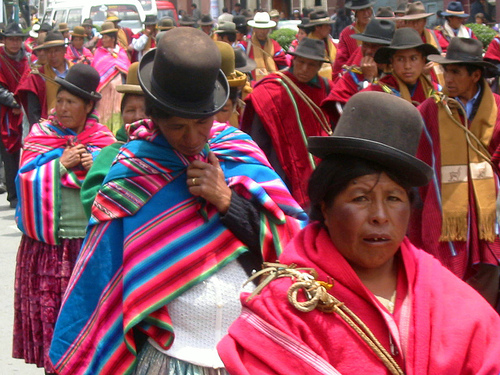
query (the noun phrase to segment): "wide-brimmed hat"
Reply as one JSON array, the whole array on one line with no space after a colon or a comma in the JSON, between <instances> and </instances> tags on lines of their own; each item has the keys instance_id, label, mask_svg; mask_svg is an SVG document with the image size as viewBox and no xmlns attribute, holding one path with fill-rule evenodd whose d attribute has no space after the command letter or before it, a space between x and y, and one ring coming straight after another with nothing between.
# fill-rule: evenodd
<instances>
[{"instance_id":1,"label":"wide-brimmed hat","mask_svg":"<svg viewBox=\"0 0 500 375\"><path fill-rule=\"evenodd\" d=\"M91 18L87 18L82 22L82 26L93 26L93 20Z\"/></svg>"},{"instance_id":2,"label":"wide-brimmed hat","mask_svg":"<svg viewBox=\"0 0 500 375\"><path fill-rule=\"evenodd\" d=\"M156 48L147 52L140 61L139 72L139 78L140 84L146 96L153 101L157 107L170 114L185 118L199 118L211 116L218 112L226 103L229 93L228 81L220 68L221 64L221 56L212 39L199 29L187 28L176 28L165 33L159 42Z\"/></svg>"},{"instance_id":3,"label":"wide-brimmed hat","mask_svg":"<svg viewBox=\"0 0 500 375\"><path fill-rule=\"evenodd\" d=\"M217 22L219 25L225 22L233 22L234 17L232 14L228 13L223 13L218 17Z\"/></svg>"},{"instance_id":4,"label":"wide-brimmed hat","mask_svg":"<svg viewBox=\"0 0 500 375\"><path fill-rule=\"evenodd\" d=\"M370 43L380 44L385 45L390 45L393 38L396 27L394 22L390 20L384 19L371 19L364 31L365 32L351 35L351 38Z\"/></svg>"},{"instance_id":5,"label":"wide-brimmed hat","mask_svg":"<svg viewBox=\"0 0 500 375\"><path fill-rule=\"evenodd\" d=\"M368 0L352 0L347 2L346 2L344 6L345 8L353 10L359 10L371 7L375 4L375 2L371 2Z\"/></svg>"},{"instance_id":6,"label":"wide-brimmed hat","mask_svg":"<svg viewBox=\"0 0 500 375\"><path fill-rule=\"evenodd\" d=\"M114 12L108 12L107 15L106 21L113 22L119 22L123 20L117 16Z\"/></svg>"},{"instance_id":7,"label":"wide-brimmed hat","mask_svg":"<svg viewBox=\"0 0 500 375\"><path fill-rule=\"evenodd\" d=\"M58 31L49 31L45 39L44 43L32 49L34 50L38 50L51 48L56 47L65 47L66 45L63 35Z\"/></svg>"},{"instance_id":8,"label":"wide-brimmed hat","mask_svg":"<svg viewBox=\"0 0 500 375\"><path fill-rule=\"evenodd\" d=\"M106 21L102 23L101 28L100 34L116 33L120 30L117 29L112 21Z\"/></svg>"},{"instance_id":9,"label":"wide-brimmed hat","mask_svg":"<svg viewBox=\"0 0 500 375\"><path fill-rule=\"evenodd\" d=\"M161 31L168 30L169 30L176 27L173 19L169 17L165 17L158 21L157 29Z\"/></svg>"},{"instance_id":10,"label":"wide-brimmed hat","mask_svg":"<svg viewBox=\"0 0 500 375\"><path fill-rule=\"evenodd\" d=\"M158 21L157 16L155 15L146 15L145 19L143 23L146 26L156 25Z\"/></svg>"},{"instance_id":11,"label":"wide-brimmed hat","mask_svg":"<svg viewBox=\"0 0 500 375\"><path fill-rule=\"evenodd\" d=\"M187 15L183 16L181 20L179 20L179 25L182 26L194 26L196 23L194 19L190 16Z\"/></svg>"},{"instance_id":12,"label":"wide-brimmed hat","mask_svg":"<svg viewBox=\"0 0 500 375\"><path fill-rule=\"evenodd\" d=\"M425 7L425 5L420 1L418 1L414 3L409 3L406 9L405 15L401 17L400 18L400 19L405 20L413 20L425 18L432 16L435 13L427 13Z\"/></svg>"},{"instance_id":13,"label":"wide-brimmed hat","mask_svg":"<svg viewBox=\"0 0 500 375\"><path fill-rule=\"evenodd\" d=\"M209 14L203 14L200 19L197 21L198 25L203 26L209 26L214 24L214 21L211 15Z\"/></svg>"},{"instance_id":14,"label":"wide-brimmed hat","mask_svg":"<svg viewBox=\"0 0 500 375\"><path fill-rule=\"evenodd\" d=\"M243 72L244 73L249 73L254 70L257 66L256 62L247 55L243 49L239 46L235 47L234 46L235 58L235 68L239 71Z\"/></svg>"},{"instance_id":15,"label":"wide-brimmed hat","mask_svg":"<svg viewBox=\"0 0 500 375\"><path fill-rule=\"evenodd\" d=\"M116 85L116 91L120 93L128 94L141 95L145 95L139 83L138 74L139 62L135 62L130 65L127 75L126 83L121 85Z\"/></svg>"},{"instance_id":16,"label":"wide-brimmed hat","mask_svg":"<svg viewBox=\"0 0 500 375\"><path fill-rule=\"evenodd\" d=\"M480 40L469 38L453 37L448 46L445 57L439 54L432 54L427 57L429 60L443 65L452 64L457 64L474 65L486 68L489 70L489 75L494 75L498 73L497 68L494 64L483 60L483 46Z\"/></svg>"},{"instance_id":17,"label":"wide-brimmed hat","mask_svg":"<svg viewBox=\"0 0 500 375\"><path fill-rule=\"evenodd\" d=\"M332 21L327 12L323 10L318 10L320 11L316 11L309 13L308 17L309 19L309 23L304 25L304 27L308 27L306 28L327 24L332 24L336 21Z\"/></svg>"},{"instance_id":18,"label":"wide-brimmed hat","mask_svg":"<svg viewBox=\"0 0 500 375\"><path fill-rule=\"evenodd\" d=\"M401 5L400 3L395 11L394 9L394 13L397 18L401 18L397 16L401 16L406 14L406 10L407 6L406 7L405 3L401 3Z\"/></svg>"},{"instance_id":19,"label":"wide-brimmed hat","mask_svg":"<svg viewBox=\"0 0 500 375\"><path fill-rule=\"evenodd\" d=\"M375 15L375 18L388 19L394 19L395 17L395 15L390 6L385 6L383 7L379 7Z\"/></svg>"},{"instance_id":20,"label":"wide-brimmed hat","mask_svg":"<svg viewBox=\"0 0 500 375\"><path fill-rule=\"evenodd\" d=\"M325 49L323 40L313 39L305 37L299 43L295 51L286 52L290 55L294 56L298 56L309 59L322 62L328 63L332 62L325 58Z\"/></svg>"},{"instance_id":21,"label":"wide-brimmed hat","mask_svg":"<svg viewBox=\"0 0 500 375\"><path fill-rule=\"evenodd\" d=\"M382 47L377 50L374 56L375 63L386 64L390 63L390 59L395 51L411 49L415 48L422 52L424 57L433 54L439 54L438 50L431 44L424 43L416 30L407 27L405 28L397 29L394 33L393 40L389 46Z\"/></svg>"},{"instance_id":22,"label":"wide-brimmed hat","mask_svg":"<svg viewBox=\"0 0 500 375\"><path fill-rule=\"evenodd\" d=\"M253 20L248 20L248 25L254 28L272 28L276 26L276 22L271 20L269 14L266 12L257 12L254 17Z\"/></svg>"},{"instance_id":23,"label":"wide-brimmed hat","mask_svg":"<svg viewBox=\"0 0 500 375\"><path fill-rule=\"evenodd\" d=\"M74 64L69 70L65 78L56 77L55 81L65 89L74 95L84 99L95 101L101 100L101 94L96 91L100 81L100 76L96 69L89 65L85 64Z\"/></svg>"},{"instance_id":24,"label":"wide-brimmed hat","mask_svg":"<svg viewBox=\"0 0 500 375\"><path fill-rule=\"evenodd\" d=\"M354 95L346 104L342 114L332 136L314 137L308 137L308 151L321 159L338 155L350 155L365 159L379 164L396 176L407 182L412 186L424 186L430 181L432 174L432 168L424 162L415 157L423 127L423 120L417 109L410 102L398 97L379 92L361 92Z\"/></svg>"},{"instance_id":25,"label":"wide-brimmed hat","mask_svg":"<svg viewBox=\"0 0 500 375\"><path fill-rule=\"evenodd\" d=\"M215 43L221 55L221 69L224 73L228 81L230 87L242 87L246 84L247 80L247 75L242 72L236 70L235 65L235 54L234 50L232 46L225 42L216 41Z\"/></svg>"},{"instance_id":26,"label":"wide-brimmed hat","mask_svg":"<svg viewBox=\"0 0 500 375\"><path fill-rule=\"evenodd\" d=\"M58 26L58 31L62 33L65 32L69 31L70 30L67 23L60 23Z\"/></svg>"},{"instance_id":27,"label":"wide-brimmed hat","mask_svg":"<svg viewBox=\"0 0 500 375\"><path fill-rule=\"evenodd\" d=\"M272 9L269 13L270 18L277 17L281 16L280 15L279 11L276 9Z\"/></svg>"},{"instance_id":28,"label":"wide-brimmed hat","mask_svg":"<svg viewBox=\"0 0 500 375\"><path fill-rule=\"evenodd\" d=\"M236 34L237 30L236 31L236 26L234 22L224 22L223 24L219 25L218 29L214 32L217 34L224 33L232 33Z\"/></svg>"},{"instance_id":29,"label":"wide-brimmed hat","mask_svg":"<svg viewBox=\"0 0 500 375\"><path fill-rule=\"evenodd\" d=\"M468 18L470 14L466 14L463 7L462 3L458 1L453 1L448 4L448 5L447 9L443 12L440 14L444 17L446 17L453 16L463 18Z\"/></svg>"},{"instance_id":30,"label":"wide-brimmed hat","mask_svg":"<svg viewBox=\"0 0 500 375\"><path fill-rule=\"evenodd\" d=\"M10 22L7 26L0 34L4 37L20 37L24 38L28 37L28 34L23 33L23 32L21 28L18 23L14 22Z\"/></svg>"},{"instance_id":31,"label":"wide-brimmed hat","mask_svg":"<svg viewBox=\"0 0 500 375\"><path fill-rule=\"evenodd\" d=\"M38 23L36 24L34 24L29 32L29 36L33 38L37 38L38 36L38 32L40 29L41 25Z\"/></svg>"},{"instance_id":32,"label":"wide-brimmed hat","mask_svg":"<svg viewBox=\"0 0 500 375\"><path fill-rule=\"evenodd\" d=\"M84 38L85 36L85 30L83 26L75 26L71 35L73 37L80 37Z\"/></svg>"}]
</instances>

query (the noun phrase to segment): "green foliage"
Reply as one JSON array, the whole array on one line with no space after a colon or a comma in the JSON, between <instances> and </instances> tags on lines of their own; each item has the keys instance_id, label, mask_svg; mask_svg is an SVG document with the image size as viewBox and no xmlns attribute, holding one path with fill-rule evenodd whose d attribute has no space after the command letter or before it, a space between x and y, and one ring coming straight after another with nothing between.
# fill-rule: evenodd
<instances>
[{"instance_id":1,"label":"green foliage","mask_svg":"<svg viewBox=\"0 0 500 375\"><path fill-rule=\"evenodd\" d=\"M270 35L270 39L271 38L277 41L284 50L287 51L290 45L295 38L296 32L296 31L287 28L284 28L273 31Z\"/></svg>"},{"instance_id":2,"label":"green foliage","mask_svg":"<svg viewBox=\"0 0 500 375\"><path fill-rule=\"evenodd\" d=\"M479 40L483 43L483 47L485 51L488 47L488 46L493 39L497 34L496 31L485 25L473 23L470 23L465 25L470 28L474 33Z\"/></svg>"}]
</instances>

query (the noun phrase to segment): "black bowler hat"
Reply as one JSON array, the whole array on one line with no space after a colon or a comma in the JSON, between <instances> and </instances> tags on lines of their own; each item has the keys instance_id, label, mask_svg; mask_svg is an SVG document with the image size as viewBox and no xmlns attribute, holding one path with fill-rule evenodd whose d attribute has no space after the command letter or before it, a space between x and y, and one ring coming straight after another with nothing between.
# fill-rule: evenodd
<instances>
[{"instance_id":1,"label":"black bowler hat","mask_svg":"<svg viewBox=\"0 0 500 375\"><path fill-rule=\"evenodd\" d=\"M211 15L209 14L203 14L200 19L197 21L198 25L203 26L209 26L214 24L214 21Z\"/></svg>"},{"instance_id":2,"label":"black bowler hat","mask_svg":"<svg viewBox=\"0 0 500 375\"><path fill-rule=\"evenodd\" d=\"M374 57L375 62L382 64L386 64L390 63L390 59L396 50L418 49L425 57L432 54L439 54L438 50L430 44L424 43L417 31L411 28L403 28L395 30L393 39L390 45L379 48L375 54Z\"/></svg>"},{"instance_id":3,"label":"black bowler hat","mask_svg":"<svg viewBox=\"0 0 500 375\"><path fill-rule=\"evenodd\" d=\"M301 40L298 45L295 51L291 52L287 52L288 54L293 56L297 56L321 62L330 63L330 61L325 58L325 51L324 42L321 40L308 38L306 37Z\"/></svg>"},{"instance_id":4,"label":"black bowler hat","mask_svg":"<svg viewBox=\"0 0 500 375\"><path fill-rule=\"evenodd\" d=\"M196 23L193 18L187 15L185 16L183 16L182 19L179 20L179 24L180 26L189 27L193 27Z\"/></svg>"},{"instance_id":5,"label":"black bowler hat","mask_svg":"<svg viewBox=\"0 0 500 375\"><path fill-rule=\"evenodd\" d=\"M88 99L93 101L97 101L101 99L101 94L97 93L96 91L100 81L100 76L96 69L86 64L74 64L69 70L65 78L56 77L55 81L70 93L83 99Z\"/></svg>"},{"instance_id":6,"label":"black bowler hat","mask_svg":"<svg viewBox=\"0 0 500 375\"><path fill-rule=\"evenodd\" d=\"M375 4L375 2L371 2L368 0L352 0L345 3L344 7L348 9L354 10L358 10L365 9L371 7Z\"/></svg>"},{"instance_id":7,"label":"black bowler hat","mask_svg":"<svg viewBox=\"0 0 500 375\"><path fill-rule=\"evenodd\" d=\"M333 157L337 155L351 155L375 162L385 167L392 173L413 186L424 186L430 181L432 174L432 168L424 162L415 157L423 127L423 121L419 112L412 104L401 98L381 92L361 92L354 95L346 104L342 114L332 136L314 137L308 137L308 151L320 158Z\"/></svg>"},{"instance_id":8,"label":"black bowler hat","mask_svg":"<svg viewBox=\"0 0 500 375\"><path fill-rule=\"evenodd\" d=\"M497 67L492 63L483 60L483 44L478 40L467 38L454 37L451 40L446 53L446 57L444 57L439 54L428 55L429 60L443 65L452 64L459 64L472 65L487 68L486 75L489 76L494 76L499 73Z\"/></svg>"},{"instance_id":9,"label":"black bowler hat","mask_svg":"<svg viewBox=\"0 0 500 375\"><path fill-rule=\"evenodd\" d=\"M26 38L28 35L22 32L22 30L18 24L14 22L8 24L6 28L0 34L4 37L21 37Z\"/></svg>"},{"instance_id":10,"label":"black bowler hat","mask_svg":"<svg viewBox=\"0 0 500 375\"><path fill-rule=\"evenodd\" d=\"M394 22L386 19L371 19L364 31L365 32L351 35L351 38L363 41L368 43L372 43L386 45L390 45L393 38L396 27Z\"/></svg>"},{"instance_id":11,"label":"black bowler hat","mask_svg":"<svg viewBox=\"0 0 500 375\"><path fill-rule=\"evenodd\" d=\"M317 11L309 13L309 23L304 25L304 27L308 27L306 28L327 24L332 24L336 21L332 21L327 12L322 10L319 11Z\"/></svg>"},{"instance_id":12,"label":"black bowler hat","mask_svg":"<svg viewBox=\"0 0 500 375\"><path fill-rule=\"evenodd\" d=\"M158 21L157 16L155 15L146 15L145 19L143 24L146 26L156 25Z\"/></svg>"},{"instance_id":13,"label":"black bowler hat","mask_svg":"<svg viewBox=\"0 0 500 375\"><path fill-rule=\"evenodd\" d=\"M235 69L244 73L248 73L254 70L255 70L256 66L257 66L256 62L247 55L240 46L236 46L238 47L234 47L235 57Z\"/></svg>"},{"instance_id":14,"label":"black bowler hat","mask_svg":"<svg viewBox=\"0 0 500 375\"><path fill-rule=\"evenodd\" d=\"M164 111L175 116L194 119L206 117L216 114L225 104L229 94L229 87L227 79L221 69L221 55L213 40L206 34L200 30L192 28L176 28L166 32L159 41L157 48L147 52L140 61L139 72L139 81L145 95L154 101L155 105Z\"/></svg>"}]
</instances>

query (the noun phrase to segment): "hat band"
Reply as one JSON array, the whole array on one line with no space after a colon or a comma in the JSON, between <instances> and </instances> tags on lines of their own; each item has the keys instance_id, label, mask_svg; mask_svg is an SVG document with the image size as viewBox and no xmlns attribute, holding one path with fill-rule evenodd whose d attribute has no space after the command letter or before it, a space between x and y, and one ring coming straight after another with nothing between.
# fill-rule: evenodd
<instances>
[{"instance_id":1,"label":"hat band","mask_svg":"<svg viewBox=\"0 0 500 375\"><path fill-rule=\"evenodd\" d=\"M323 18L318 19L310 20L310 23L328 22L331 20L327 17L325 17Z\"/></svg>"},{"instance_id":2,"label":"hat band","mask_svg":"<svg viewBox=\"0 0 500 375\"><path fill-rule=\"evenodd\" d=\"M446 13L458 15L463 15L466 13L463 11L456 11L446 10Z\"/></svg>"},{"instance_id":3,"label":"hat band","mask_svg":"<svg viewBox=\"0 0 500 375\"><path fill-rule=\"evenodd\" d=\"M269 21L255 21L254 19L254 23L259 24L268 24L271 22Z\"/></svg>"},{"instance_id":4,"label":"hat band","mask_svg":"<svg viewBox=\"0 0 500 375\"><path fill-rule=\"evenodd\" d=\"M446 59L451 60L459 60L465 62L483 62L483 60L481 56L476 56L469 54L461 52L457 52L451 51L451 54L449 51L447 55L446 54Z\"/></svg>"}]
</instances>

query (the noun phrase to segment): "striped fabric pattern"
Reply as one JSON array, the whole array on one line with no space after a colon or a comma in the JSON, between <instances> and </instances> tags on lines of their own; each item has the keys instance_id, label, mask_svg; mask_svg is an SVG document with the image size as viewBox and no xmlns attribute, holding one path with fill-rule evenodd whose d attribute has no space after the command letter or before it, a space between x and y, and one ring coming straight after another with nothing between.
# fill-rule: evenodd
<instances>
[{"instance_id":1,"label":"striped fabric pattern","mask_svg":"<svg viewBox=\"0 0 500 375\"><path fill-rule=\"evenodd\" d=\"M104 47L100 47L95 50L94 58L91 65L97 70L100 76L100 82L97 91L99 92L120 73L127 74L130 66L130 61L125 50L117 47L115 50L111 51ZM118 52L116 53L117 48Z\"/></svg>"},{"instance_id":2,"label":"striped fabric pattern","mask_svg":"<svg viewBox=\"0 0 500 375\"><path fill-rule=\"evenodd\" d=\"M16 221L20 230L29 237L54 246L59 243L57 236L59 227L60 207L60 186L76 189L80 188L87 171L82 166L69 169L66 174L61 174L59 159L63 152L66 145L84 144L90 152L97 152L102 148L114 142L115 138L107 128L99 123L95 113L89 115L84 129L79 135L58 123L55 112L53 112L49 119L40 123L34 124L30 133L26 139L21 161L21 166L16 181L19 199L16 214Z\"/></svg>"},{"instance_id":3,"label":"striped fabric pattern","mask_svg":"<svg viewBox=\"0 0 500 375\"><path fill-rule=\"evenodd\" d=\"M131 374L137 353L132 330L141 330L165 348L171 347L176 332L168 313L168 303L190 288L206 279L247 250L246 246L235 237L222 223L215 207L190 194L186 184L186 169L190 161L176 153L161 135L157 134L151 121L141 123L141 137L123 146L108 175L92 209L92 226L86 239L65 296L56 327L51 350L51 358L59 374ZM285 244L300 230L306 217L301 208L295 203L284 185L269 165L262 152L245 133L224 124L215 123L208 145L218 158L228 182L234 189L262 206L261 249L264 259L276 260ZM208 153L207 147L197 158L207 161Z\"/></svg>"}]
</instances>

